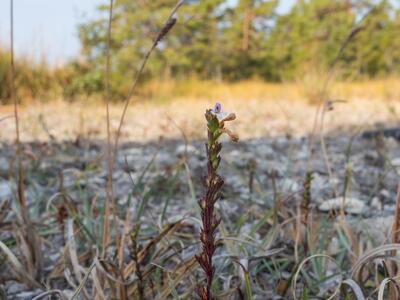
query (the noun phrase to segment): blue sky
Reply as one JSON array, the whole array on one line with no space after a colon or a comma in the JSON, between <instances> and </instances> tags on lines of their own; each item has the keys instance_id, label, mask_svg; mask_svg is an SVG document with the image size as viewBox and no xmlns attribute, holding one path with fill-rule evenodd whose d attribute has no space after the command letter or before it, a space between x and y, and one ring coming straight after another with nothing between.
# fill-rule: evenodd
<instances>
[{"instance_id":1,"label":"blue sky","mask_svg":"<svg viewBox=\"0 0 400 300\"><path fill-rule=\"evenodd\" d=\"M61 63L65 61L69 58L79 53L79 42L77 34L77 25L85 20L89 19L95 15L96 7L100 4L105 3L105 0L14 0L15 47L17 55L27 55L36 59L43 57L48 61L52 63ZM9 47L9 16L10 0L0 0L0 47ZM282 12L287 11L296 0L282 0L279 9Z\"/></svg>"}]
</instances>

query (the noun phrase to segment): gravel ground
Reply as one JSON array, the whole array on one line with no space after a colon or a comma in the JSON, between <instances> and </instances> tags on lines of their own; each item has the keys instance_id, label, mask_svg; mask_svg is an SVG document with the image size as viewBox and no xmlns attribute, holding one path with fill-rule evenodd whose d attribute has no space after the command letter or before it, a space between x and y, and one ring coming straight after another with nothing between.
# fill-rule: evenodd
<instances>
[{"instance_id":1,"label":"gravel ground","mask_svg":"<svg viewBox=\"0 0 400 300\"><path fill-rule=\"evenodd\" d=\"M217 203L219 213L228 230L233 230L242 217L247 216L238 235L247 236L253 223L264 216L262 212L278 208L278 217L284 221L292 216L302 200L303 186L308 170L312 172L310 213L317 218L326 217L335 225L335 213L343 203L353 233L370 248L387 242L395 208L396 194L400 171L400 142L392 135L361 134L366 130L397 125L400 103L393 101L352 100L346 103L337 103L326 115L324 124L326 152L324 157L318 136L310 153L308 134L312 131L316 107L302 101L230 100L223 103L225 107L237 114L238 119L229 127L241 137L240 143L223 142L221 173L225 180L222 199ZM59 289L69 298L75 288L64 271L69 270L69 263L63 260L65 246L68 239L68 221L72 214L90 218L84 226L95 227L105 198L106 172L104 107L97 104L80 105L62 102L24 107L21 111L21 119L26 195L30 216L43 241L44 267L43 281L48 289ZM202 181L205 172L204 129L203 108L214 106L210 101L199 99L195 101L178 100L170 103L155 104L148 103L131 105L122 132L120 149L116 158L114 177L114 191L120 216L127 212L135 214L140 200L146 199L142 221L146 229L182 218L198 216L197 200L203 192ZM11 118L7 118L12 112L3 106L0 110L0 238L20 260L23 247L15 243L17 216L15 170L14 126ZM30 299L44 291L29 287L15 277L4 259L0 257L0 290L11 299ZM286 257L293 257L293 244L288 230L282 233L276 247L283 247ZM85 244L82 251L82 264L88 269L94 248ZM121 106L113 105L111 109L112 129L117 129ZM272 299L272 295L254 291L254 299ZM196 253L197 247L192 247L184 254L190 258ZM337 238L333 238L328 249L337 248ZM192 234L198 236L198 223L193 223ZM263 233L259 231L253 239L261 239ZM228 255L223 248L218 255ZM272 287L277 283L267 281Z\"/></svg>"},{"instance_id":2,"label":"gravel ground","mask_svg":"<svg viewBox=\"0 0 400 300\"><path fill-rule=\"evenodd\" d=\"M223 145L221 173L225 180L223 199L218 204L223 219L231 220L239 218L250 207L265 209L274 205L274 197L278 192L285 206L295 208L299 205L304 179L308 170L314 171L311 189L311 206L315 213L329 214L323 204L333 199L346 195L348 219L356 233L367 233L373 244L378 245L383 242L388 232L394 212L397 186L400 169L400 152L399 141L389 137L364 138L359 135L351 136L341 133L330 133L325 140L330 167L330 173L323 157L320 145L315 146L309 160L307 149L308 139L286 136L270 138L243 139L237 144L225 141ZM59 205L55 195L62 189L67 191L77 209L85 209L84 199L104 199L106 182L104 144L95 140L80 138L72 142L43 141L23 144L24 162L26 173L26 192L31 216L37 226L49 231L44 246L46 275L50 274L60 257L64 234L61 229L54 229L54 216L51 207ZM144 214L146 218L159 219L166 201L170 202L164 218L171 221L185 215L196 215L196 205L194 201L202 194L202 179L205 169L205 154L202 140L192 141L186 145L182 140L163 139L156 142L140 143L131 142L122 144L116 160L114 179L115 196L120 208L130 209L134 212L134 205L127 205L131 201L135 204L138 200L134 194L131 199L133 184L142 180L151 192ZM13 169L10 163L14 161L15 149L10 144L3 142L0 149L0 204L15 198L15 183L9 176ZM42 291L29 289L26 285L17 282L10 277L4 262L0 261L0 281L2 288L10 299L31 299ZM12 236L8 225L16 220L15 211L10 211L0 222L0 239L6 241ZM63 290L66 295L71 295L73 289L64 279L53 279L50 286Z\"/></svg>"}]
</instances>

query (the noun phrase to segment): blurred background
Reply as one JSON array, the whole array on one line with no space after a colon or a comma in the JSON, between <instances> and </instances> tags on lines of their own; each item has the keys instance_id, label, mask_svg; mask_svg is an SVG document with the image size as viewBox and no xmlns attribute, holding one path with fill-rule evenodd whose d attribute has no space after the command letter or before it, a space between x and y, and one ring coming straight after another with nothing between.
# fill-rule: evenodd
<instances>
[{"instance_id":1,"label":"blurred background","mask_svg":"<svg viewBox=\"0 0 400 300\"><path fill-rule=\"evenodd\" d=\"M346 101L339 116L344 116L347 110L357 114L337 120L338 124L349 124L385 122L394 117L400 91L398 77L400 70L400 1L392 0L206 0L202 1L188 0L177 14L178 21L167 37L159 44L149 61L134 96L134 105L140 105L141 116L131 113L136 122L131 125L127 135L135 134L138 139L168 135L169 119L174 119L191 134L196 134L196 115L201 117L203 109L217 100L227 104L230 108L249 116L246 121L272 121L251 133L239 123L239 130L243 136L281 134L283 130L303 134L311 127L307 120L316 103L323 98ZM30 119L25 137L38 138L46 136L41 127L32 132L31 123L40 117L51 128L59 128L62 123L51 119L52 115L66 114L66 119L75 118L73 124L88 123L88 119L100 118L98 125L93 119L89 131L95 131L103 121L103 109L98 104L104 95L105 50L108 2L101 0L72 1L30 0L15 0L15 38L17 95L27 112L21 116ZM111 93L116 116L142 60L176 2L172 0L132 1L120 0L115 3L111 49ZM0 6L0 114L7 115L7 106L10 102L9 1L1 1ZM61 122L65 125L57 134L68 136L73 130L67 126L72 122ZM142 116L147 110L157 125L146 123ZM6 138L5 130L1 137Z\"/></svg>"}]
</instances>

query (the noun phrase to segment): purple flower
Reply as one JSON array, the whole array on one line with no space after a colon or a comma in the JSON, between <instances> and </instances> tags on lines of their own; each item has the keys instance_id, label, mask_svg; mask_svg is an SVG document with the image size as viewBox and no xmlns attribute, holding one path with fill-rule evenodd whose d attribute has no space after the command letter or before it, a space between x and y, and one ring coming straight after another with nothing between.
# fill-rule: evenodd
<instances>
[{"instance_id":1,"label":"purple flower","mask_svg":"<svg viewBox=\"0 0 400 300\"><path fill-rule=\"evenodd\" d=\"M220 113L222 109L222 105L218 102L217 102L214 107L213 111L215 114L219 114Z\"/></svg>"}]
</instances>

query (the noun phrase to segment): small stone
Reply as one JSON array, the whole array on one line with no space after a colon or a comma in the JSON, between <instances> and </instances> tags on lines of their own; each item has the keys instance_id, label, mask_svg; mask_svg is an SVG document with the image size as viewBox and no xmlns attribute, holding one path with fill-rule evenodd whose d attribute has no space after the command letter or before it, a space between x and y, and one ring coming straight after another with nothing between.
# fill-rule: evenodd
<instances>
[{"instance_id":1,"label":"small stone","mask_svg":"<svg viewBox=\"0 0 400 300\"><path fill-rule=\"evenodd\" d=\"M233 164L238 167L241 168L246 168L248 165L249 160L254 158L254 156L252 153L240 151L236 149L231 151L225 155L225 160L229 163Z\"/></svg>"},{"instance_id":2,"label":"small stone","mask_svg":"<svg viewBox=\"0 0 400 300\"><path fill-rule=\"evenodd\" d=\"M378 210L382 210L383 203L382 203L378 197L374 197L371 202L371 207Z\"/></svg>"},{"instance_id":3,"label":"small stone","mask_svg":"<svg viewBox=\"0 0 400 300\"><path fill-rule=\"evenodd\" d=\"M24 284L16 283L12 283L7 289L7 293L8 295L12 295L26 290L27 288L28 287Z\"/></svg>"},{"instance_id":4,"label":"small stone","mask_svg":"<svg viewBox=\"0 0 400 300\"><path fill-rule=\"evenodd\" d=\"M166 152L159 152L154 161L154 164L155 168L159 168L163 169L167 167L172 166L175 162L175 160L173 156Z\"/></svg>"},{"instance_id":5,"label":"small stone","mask_svg":"<svg viewBox=\"0 0 400 300\"><path fill-rule=\"evenodd\" d=\"M15 296L15 299L19 299L23 300L28 299L33 299L33 298L43 292L39 289L34 289L36 290L29 291L25 291L20 293Z\"/></svg>"},{"instance_id":6,"label":"small stone","mask_svg":"<svg viewBox=\"0 0 400 300\"><path fill-rule=\"evenodd\" d=\"M395 211L397 206L395 205L385 205L384 208L384 210L391 213Z\"/></svg>"},{"instance_id":7,"label":"small stone","mask_svg":"<svg viewBox=\"0 0 400 300\"><path fill-rule=\"evenodd\" d=\"M313 175L313 179L311 183L311 194L315 197L316 197L325 189L329 187L328 177L324 177L318 173L314 173Z\"/></svg>"},{"instance_id":8,"label":"small stone","mask_svg":"<svg viewBox=\"0 0 400 300\"><path fill-rule=\"evenodd\" d=\"M329 245L329 249L330 253L337 253L340 249L340 243L338 239L339 238L333 237L331 240L330 244Z\"/></svg>"},{"instance_id":9,"label":"small stone","mask_svg":"<svg viewBox=\"0 0 400 300\"><path fill-rule=\"evenodd\" d=\"M74 186L79 183L79 178L80 178L82 173L79 169L75 168L69 168L63 170L63 183L65 188L69 188Z\"/></svg>"},{"instance_id":10,"label":"small stone","mask_svg":"<svg viewBox=\"0 0 400 300\"><path fill-rule=\"evenodd\" d=\"M0 157L0 176L7 176L9 171L9 161L4 157Z\"/></svg>"},{"instance_id":11,"label":"small stone","mask_svg":"<svg viewBox=\"0 0 400 300\"><path fill-rule=\"evenodd\" d=\"M364 202L356 198L345 197L344 202L344 208L345 212L352 214L361 214L364 210L365 206ZM333 198L328 200L324 200L318 207L320 211L325 212L332 211L330 210L335 210L335 211L339 210L343 202L343 197L339 197L337 198Z\"/></svg>"},{"instance_id":12,"label":"small stone","mask_svg":"<svg viewBox=\"0 0 400 300\"><path fill-rule=\"evenodd\" d=\"M73 295L74 295L74 291L72 290L64 290L62 291L63 293L67 298L68 299L72 299Z\"/></svg>"},{"instance_id":13,"label":"small stone","mask_svg":"<svg viewBox=\"0 0 400 300\"><path fill-rule=\"evenodd\" d=\"M0 181L0 201L2 201L10 199L12 196L12 190L9 182L5 181Z\"/></svg>"},{"instance_id":14,"label":"small stone","mask_svg":"<svg viewBox=\"0 0 400 300\"><path fill-rule=\"evenodd\" d=\"M380 196L384 197L386 199L390 199L391 197L390 192L388 190L384 189L380 191Z\"/></svg>"},{"instance_id":15,"label":"small stone","mask_svg":"<svg viewBox=\"0 0 400 300\"><path fill-rule=\"evenodd\" d=\"M177 146L175 153L177 157L182 157L186 155L188 156L192 155L196 155L198 152L198 151L194 146L190 145L180 144L182 145Z\"/></svg>"},{"instance_id":16,"label":"small stone","mask_svg":"<svg viewBox=\"0 0 400 300\"><path fill-rule=\"evenodd\" d=\"M289 178L284 178L286 179L283 179L280 185L281 187L282 192L287 192L294 193L300 190L300 187L298 183L294 180Z\"/></svg>"},{"instance_id":17,"label":"small stone","mask_svg":"<svg viewBox=\"0 0 400 300\"><path fill-rule=\"evenodd\" d=\"M376 163L379 159L379 155L374 151L370 150L372 151L366 151L364 155L364 158L366 162L372 164Z\"/></svg>"},{"instance_id":18,"label":"small stone","mask_svg":"<svg viewBox=\"0 0 400 300\"><path fill-rule=\"evenodd\" d=\"M256 146L254 151L257 157L266 158L270 158L272 159L276 154L270 145L265 144L261 144Z\"/></svg>"},{"instance_id":19,"label":"small stone","mask_svg":"<svg viewBox=\"0 0 400 300\"><path fill-rule=\"evenodd\" d=\"M371 218L350 222L351 227L352 227L356 234L361 234L364 236L366 236L373 241L378 244L386 243L392 227L393 223L393 216L389 216L377 217L375 216Z\"/></svg>"},{"instance_id":20,"label":"small stone","mask_svg":"<svg viewBox=\"0 0 400 300\"><path fill-rule=\"evenodd\" d=\"M397 168L400 167L400 156L399 158L395 158L391 160L391 164L395 167Z\"/></svg>"}]
</instances>

